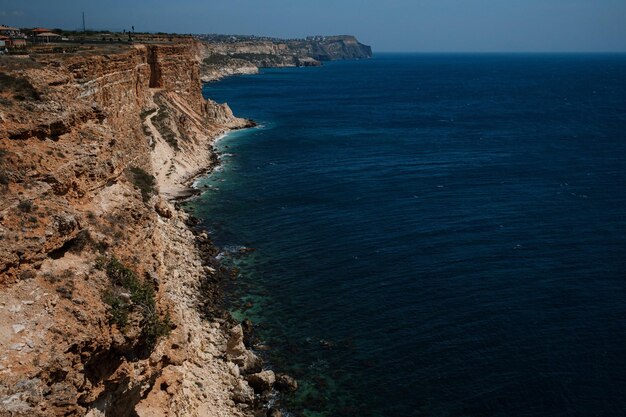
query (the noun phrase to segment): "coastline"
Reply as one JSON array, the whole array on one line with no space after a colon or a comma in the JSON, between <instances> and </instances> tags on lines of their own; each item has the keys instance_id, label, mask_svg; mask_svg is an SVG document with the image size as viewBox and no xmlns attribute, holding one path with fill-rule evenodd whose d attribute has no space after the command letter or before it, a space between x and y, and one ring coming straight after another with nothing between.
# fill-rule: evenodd
<instances>
[{"instance_id":1,"label":"coastline","mask_svg":"<svg viewBox=\"0 0 626 417\"><path fill-rule=\"evenodd\" d=\"M183 43L172 45L134 45L105 58L95 50L83 55L60 55L33 65L27 74L22 72L22 60L3 70L10 79L22 79L32 95L26 106L16 107L22 117L7 120L9 99L0 104L0 117L10 122L0 125L3 147L0 153L1 189L7 198L0 209L0 231L6 239L0 240L0 282L2 286L0 356L0 415L39 416L76 414L97 417L109 415L250 417L256 415L281 415L268 404L274 385L293 390L295 380L263 369L262 361L243 343L250 324L237 324L217 308L221 282L233 274L216 260L217 251L206 232L197 229L197 220L180 208L177 200L219 162L212 145L230 131L253 126L253 122L235 117L227 106L203 99L194 44ZM132 291L115 279L115 272L103 263L116 267L145 287L154 306L148 309L133 301ZM30 158L33 169L25 178L19 167ZM33 213L31 226L23 227L24 213ZM125 310L129 316L124 322L115 320Z\"/></svg>"},{"instance_id":2,"label":"coastline","mask_svg":"<svg viewBox=\"0 0 626 417\"><path fill-rule=\"evenodd\" d=\"M30 60L3 56L0 71L3 81L0 104L0 191L4 198L0 207L0 352L0 416L84 415L89 417L118 416L170 416L277 417L282 414L274 405L276 391L296 391L298 383L290 376L267 369L250 347L251 322L237 323L219 308L222 284L233 277L234 271L224 266L207 232L198 229L198 221L179 204L203 191L193 185L220 163L214 146L231 131L256 126L253 121L235 117L228 106L202 97L202 62L214 52L208 44L186 37L170 37L168 41L112 45L79 45L65 54L43 46L30 49ZM326 40L340 45L353 38L332 37ZM254 39L253 54L264 54Z\"/></svg>"},{"instance_id":3,"label":"coastline","mask_svg":"<svg viewBox=\"0 0 626 417\"><path fill-rule=\"evenodd\" d=\"M177 216L183 219L185 234L194 249L188 251L201 261L193 260L189 263L196 266L196 272L200 277L200 283L186 284L194 286L197 300L193 312L188 312L187 318L199 315L200 320L194 317L195 323L194 327L199 335L205 334L206 339L221 347L221 354L213 357L218 362L223 361L226 366L217 366L217 373L224 375L231 394L231 401L224 401L226 405L235 405L238 410L246 413L250 411L256 416L263 415L274 417L282 417L282 411L278 408L273 407L275 397L282 392L292 392L298 389L297 380L286 374L278 374L265 366L264 362L251 348L253 323L248 320L239 322L221 307L223 299L223 285L233 280L237 273L235 269L225 266L219 256L220 251L213 243L207 231L198 227L199 221L190 210L186 210L179 204L206 192L194 187L195 183L215 170L219 165L219 152L215 150L216 143L235 131L249 129L257 127L256 122L250 121L250 125L239 129L232 129L220 134L211 141L211 164L180 184L193 190L194 194L171 199ZM197 368L192 374L191 379L201 373Z\"/></svg>"},{"instance_id":4,"label":"coastline","mask_svg":"<svg viewBox=\"0 0 626 417\"><path fill-rule=\"evenodd\" d=\"M167 199L172 202L181 203L200 195L203 191L197 188L196 184L201 178L210 174L214 169L220 165L218 158L218 154L214 148L218 142L226 137L231 133L248 129L252 129L258 126L255 121L246 118L247 125L242 127L229 129L211 140L210 145L210 162L206 167L194 170L182 175L187 179L182 180L178 185L179 189L170 190L167 195Z\"/></svg>"}]
</instances>

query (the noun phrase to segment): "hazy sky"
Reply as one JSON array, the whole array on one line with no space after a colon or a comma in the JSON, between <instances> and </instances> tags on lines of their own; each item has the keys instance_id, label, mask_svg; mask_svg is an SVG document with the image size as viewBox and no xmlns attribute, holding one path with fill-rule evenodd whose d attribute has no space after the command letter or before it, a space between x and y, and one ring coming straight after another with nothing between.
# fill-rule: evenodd
<instances>
[{"instance_id":1,"label":"hazy sky","mask_svg":"<svg viewBox=\"0 0 626 417\"><path fill-rule=\"evenodd\" d=\"M282 37L300 37L316 34L354 34L364 43L372 45L375 51L626 51L626 0L144 0L0 0L0 24L24 27L42 26L73 29L81 27L81 12L85 11L88 28L127 29L134 25L137 31L157 31L187 33L255 34Z\"/></svg>"}]
</instances>

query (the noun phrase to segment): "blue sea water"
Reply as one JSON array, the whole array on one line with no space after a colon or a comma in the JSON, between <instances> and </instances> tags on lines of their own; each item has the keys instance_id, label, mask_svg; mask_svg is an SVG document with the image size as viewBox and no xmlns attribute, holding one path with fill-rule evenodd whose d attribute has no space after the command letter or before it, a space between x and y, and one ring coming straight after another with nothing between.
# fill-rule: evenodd
<instances>
[{"instance_id":1,"label":"blue sea water","mask_svg":"<svg viewBox=\"0 0 626 417\"><path fill-rule=\"evenodd\" d=\"M216 146L222 153L223 168L202 181L212 188L192 205L225 253L242 245L257 250L246 256L230 259L242 272L227 296L234 316L253 320L272 367L292 373L301 383L297 394L285 397L281 404L298 416L626 416L626 55L549 55L381 54L370 60L329 63L320 68L265 69L261 75L230 78L204 87L205 97L228 102L237 115L256 119L263 127L231 134Z\"/></svg>"}]
</instances>

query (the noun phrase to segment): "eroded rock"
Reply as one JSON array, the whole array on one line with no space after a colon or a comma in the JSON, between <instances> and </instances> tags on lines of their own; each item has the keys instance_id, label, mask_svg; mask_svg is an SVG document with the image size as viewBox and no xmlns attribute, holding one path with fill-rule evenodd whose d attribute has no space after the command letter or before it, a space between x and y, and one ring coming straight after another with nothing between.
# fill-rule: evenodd
<instances>
[{"instance_id":1,"label":"eroded rock","mask_svg":"<svg viewBox=\"0 0 626 417\"><path fill-rule=\"evenodd\" d=\"M155 204L155 209L156 211L161 217L169 219L173 215L171 210L167 205L166 203L161 200L158 200Z\"/></svg>"},{"instance_id":2,"label":"eroded rock","mask_svg":"<svg viewBox=\"0 0 626 417\"><path fill-rule=\"evenodd\" d=\"M69 234L77 228L77 222L74 216L69 214L59 214L54 216L54 224L59 234L65 236Z\"/></svg>"},{"instance_id":3,"label":"eroded rock","mask_svg":"<svg viewBox=\"0 0 626 417\"><path fill-rule=\"evenodd\" d=\"M271 370L266 370L254 374L248 375L246 379L249 385L253 388L255 392L260 393L270 391L276 381L275 373Z\"/></svg>"},{"instance_id":4,"label":"eroded rock","mask_svg":"<svg viewBox=\"0 0 626 417\"><path fill-rule=\"evenodd\" d=\"M234 326L230 331L229 337L226 348L226 353L232 361L233 360L240 358L245 354L246 350L244 343L244 336L242 327L239 323L238 325Z\"/></svg>"},{"instance_id":5,"label":"eroded rock","mask_svg":"<svg viewBox=\"0 0 626 417\"><path fill-rule=\"evenodd\" d=\"M298 390L298 384L295 378L291 377L290 375L284 374L277 374L276 377L276 381L275 386L278 390L286 392L292 392Z\"/></svg>"},{"instance_id":6,"label":"eroded rock","mask_svg":"<svg viewBox=\"0 0 626 417\"><path fill-rule=\"evenodd\" d=\"M237 403L253 404L255 397L255 393L253 389L246 381L239 379L236 386L234 387L232 395L232 399Z\"/></svg>"}]
</instances>

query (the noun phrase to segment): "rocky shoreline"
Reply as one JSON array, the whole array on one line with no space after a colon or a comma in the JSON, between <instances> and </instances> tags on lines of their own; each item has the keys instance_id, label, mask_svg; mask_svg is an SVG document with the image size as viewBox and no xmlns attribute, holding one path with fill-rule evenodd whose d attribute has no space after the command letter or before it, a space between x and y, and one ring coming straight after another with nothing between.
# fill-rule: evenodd
<instances>
[{"instance_id":1,"label":"rocky shoreline","mask_svg":"<svg viewBox=\"0 0 626 417\"><path fill-rule=\"evenodd\" d=\"M197 42L184 39L176 43L97 48L89 46L69 54L34 51L29 58L1 57L0 63L0 236L0 416L86 415L91 416L278 416L281 412L268 406L275 389L294 390L294 379L264 369L261 361L244 343L249 325L236 324L217 308L221 283L233 273L216 262L216 250L205 233L195 229L196 221L176 205L176 200L188 193L190 182L218 162L211 143L229 130L252 126L250 121L234 117L228 106L202 99Z\"/></svg>"},{"instance_id":2,"label":"rocky shoreline","mask_svg":"<svg viewBox=\"0 0 626 417\"><path fill-rule=\"evenodd\" d=\"M222 291L224 283L232 280L236 276L237 271L224 266L216 257L220 252L211 241L207 233L195 227L197 220L190 215L189 224L196 237L196 246L204 262L209 266L203 269L208 272L200 286L198 309L205 319L219 324L225 331L226 342L225 359L230 362L229 368L232 374L237 378L232 391L232 399L241 410L252 410L255 417L265 416L272 417L282 416L282 411L273 405L275 396L282 392L295 392L298 388L297 380L286 374L276 374L273 370L266 368L263 359L251 349L254 342L254 331L252 322L248 320L240 323L233 319L231 315L220 307L223 295Z\"/></svg>"},{"instance_id":3,"label":"rocky shoreline","mask_svg":"<svg viewBox=\"0 0 626 417\"><path fill-rule=\"evenodd\" d=\"M217 258L219 250L212 242L206 231L198 228L199 221L181 208L171 207L172 219L177 219L176 226L168 239L170 244L176 244L175 252L186 252L185 268L179 268L180 277L198 277L190 282L185 282L184 289L181 293L178 286L172 296L185 311L183 315L188 328L187 345L198 357L187 364L181 374L185 384L182 389L188 389L185 400L195 399L198 403L190 409L181 410L174 415L217 415L267 416L277 417L283 415L281 410L273 406L276 395L281 392L294 392L297 388L297 381L285 374L276 374L271 370L264 367L263 361L251 348L252 322L238 323L224 310L220 307L224 285L232 280L237 272L223 265ZM202 388L213 385L216 378L221 381L223 388L220 395L213 391L212 398L215 408L205 406L206 394ZM162 378L155 383L170 385L169 378ZM157 415L155 408L151 406L147 415ZM227 408L226 414L212 414L222 412ZM147 403L154 402L148 396ZM172 398L167 406L171 408Z\"/></svg>"},{"instance_id":4,"label":"rocky shoreline","mask_svg":"<svg viewBox=\"0 0 626 417\"><path fill-rule=\"evenodd\" d=\"M231 388L232 400L240 410L251 413L255 417L282 417L283 411L276 405L276 398L283 393L290 393L298 390L298 382L291 376L284 373L277 373L265 366L265 362L253 349L255 340L253 323L248 319L238 323L222 305L224 287L235 279L238 273L236 269L224 265L217 257L222 252L212 241L207 231L199 227L200 220L184 209L180 203L197 196L204 191L190 187L197 179L207 175L220 165L216 150L211 152L211 164L207 169L185 182L185 187L192 191L188 197L183 195L173 200L175 209L185 220L185 224L194 236L193 243L200 258L204 275L198 288L196 309L204 320L211 322L213 327L223 330L222 336L226 343L224 352L219 359L225 360L230 373L235 379ZM249 119L243 129L255 127L256 123Z\"/></svg>"}]
</instances>

